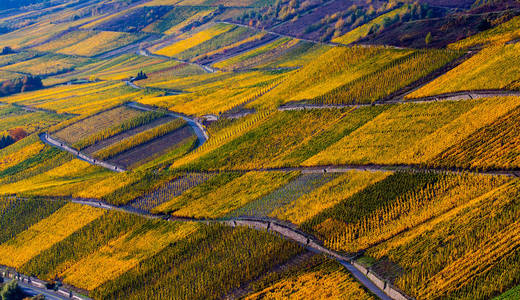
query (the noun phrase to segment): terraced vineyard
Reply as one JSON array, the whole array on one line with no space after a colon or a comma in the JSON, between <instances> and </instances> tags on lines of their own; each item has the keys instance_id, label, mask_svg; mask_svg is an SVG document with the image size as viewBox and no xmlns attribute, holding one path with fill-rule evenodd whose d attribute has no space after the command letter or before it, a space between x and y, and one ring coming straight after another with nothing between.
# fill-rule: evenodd
<instances>
[{"instance_id":1,"label":"terraced vineyard","mask_svg":"<svg viewBox=\"0 0 520 300\"><path fill-rule=\"evenodd\" d=\"M518 1L430 0L406 1L355 0L258 0L44 1L5 1L0 6L0 275L7 268L24 291L45 292L47 298L68 299L69 292L90 299L517 299L520 281L519 168L520 75L518 66L520 5Z\"/></svg>"}]
</instances>

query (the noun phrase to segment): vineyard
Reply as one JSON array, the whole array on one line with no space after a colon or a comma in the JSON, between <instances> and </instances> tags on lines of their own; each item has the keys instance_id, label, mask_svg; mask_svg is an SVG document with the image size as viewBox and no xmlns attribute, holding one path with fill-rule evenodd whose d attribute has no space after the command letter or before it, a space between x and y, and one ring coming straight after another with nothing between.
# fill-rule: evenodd
<instances>
[{"instance_id":1,"label":"vineyard","mask_svg":"<svg viewBox=\"0 0 520 300\"><path fill-rule=\"evenodd\" d=\"M392 10L391 11L381 15L367 23L360 26L352 30L341 36L332 39L333 42L347 45L355 42L364 37L368 35L376 28L380 27L387 19L391 19L406 11L407 7L408 6L404 5L399 8Z\"/></svg>"},{"instance_id":2,"label":"vineyard","mask_svg":"<svg viewBox=\"0 0 520 300\"><path fill-rule=\"evenodd\" d=\"M488 30L482 32L450 45L451 48L458 49L469 48L484 44L485 45L501 44L517 39L519 34L518 29L518 25L520 21L520 17L515 17L509 21Z\"/></svg>"},{"instance_id":3,"label":"vineyard","mask_svg":"<svg viewBox=\"0 0 520 300\"><path fill-rule=\"evenodd\" d=\"M10 240L0 245L0 263L4 265L9 265L13 267L20 267L42 251L51 247L79 229L102 215L104 211L75 204L67 204L48 217L33 225Z\"/></svg>"},{"instance_id":4,"label":"vineyard","mask_svg":"<svg viewBox=\"0 0 520 300\"><path fill-rule=\"evenodd\" d=\"M84 149L90 146L96 145L100 142L114 137L118 137L123 134L133 130L134 129L141 131L141 130L146 128L146 125L155 124L155 122L160 121L161 123L168 120L170 118L165 118L165 114L158 112L147 112L140 114L133 118L126 120L119 124L113 126L86 138L76 143L75 146L80 149Z\"/></svg>"},{"instance_id":5,"label":"vineyard","mask_svg":"<svg viewBox=\"0 0 520 300\"><path fill-rule=\"evenodd\" d=\"M29 74L46 76L59 74L68 72L76 68L89 62L87 59L83 58L73 57L61 55L53 55L49 55L41 56L36 58L18 63L13 64L0 68L2 70L13 72L29 73Z\"/></svg>"},{"instance_id":6,"label":"vineyard","mask_svg":"<svg viewBox=\"0 0 520 300\"><path fill-rule=\"evenodd\" d=\"M29 199L21 199L14 197L7 197L0 197L0 212L2 216L0 223L2 230L0 234L0 243L4 243L30 227L34 224L50 215L55 211L63 206L66 203L59 201L53 201Z\"/></svg>"},{"instance_id":7,"label":"vineyard","mask_svg":"<svg viewBox=\"0 0 520 300\"><path fill-rule=\"evenodd\" d=\"M418 51L409 56L396 60L373 73L367 75L315 98L310 101L314 103L342 104L359 103L371 103L384 98L392 94L422 78L445 65L460 56L460 52L454 52L442 50L430 50L426 51Z\"/></svg>"},{"instance_id":8,"label":"vineyard","mask_svg":"<svg viewBox=\"0 0 520 300\"><path fill-rule=\"evenodd\" d=\"M510 113L497 120L488 127L484 127L475 132L460 144L452 146L432 159L428 164L434 166L447 166L460 168L465 167L480 169L494 169L498 168L507 169L515 169L520 166L517 152L515 151L517 143L517 127L513 125L519 120L520 110L516 109Z\"/></svg>"},{"instance_id":9,"label":"vineyard","mask_svg":"<svg viewBox=\"0 0 520 300\"><path fill-rule=\"evenodd\" d=\"M207 53L221 49L236 42L240 42L244 39L250 38L255 31L242 27L235 27L222 33L217 35L211 39L203 42L193 47L189 48L182 52L176 55L176 57L183 60L187 60L192 59L193 61L197 61L197 57L205 55Z\"/></svg>"},{"instance_id":10,"label":"vineyard","mask_svg":"<svg viewBox=\"0 0 520 300\"><path fill-rule=\"evenodd\" d=\"M263 197L259 198L228 214L229 217L251 216L262 217L266 217L279 208L290 204L297 199L306 195L315 189L323 185L337 177L333 174L328 174L324 175L320 174L302 174L291 181L287 184Z\"/></svg>"},{"instance_id":11,"label":"vineyard","mask_svg":"<svg viewBox=\"0 0 520 300\"><path fill-rule=\"evenodd\" d=\"M8 0L0 5L0 183L0 267L73 290L94 299L377 299L386 293L391 299L517 299L520 292L520 159L519 150L520 92L520 5L519 1L455 0L384 1L362 0L229 0L71 1Z\"/></svg>"},{"instance_id":12,"label":"vineyard","mask_svg":"<svg viewBox=\"0 0 520 300\"><path fill-rule=\"evenodd\" d=\"M373 172L351 171L339 176L338 176L318 187L306 194L302 195L293 201L272 211L269 216L288 221L295 224L301 224L311 219L315 216L339 203L370 186L384 179L392 173L386 172Z\"/></svg>"},{"instance_id":13,"label":"vineyard","mask_svg":"<svg viewBox=\"0 0 520 300\"><path fill-rule=\"evenodd\" d=\"M224 61L215 63L214 67L228 71L232 71L255 68L257 66L267 62L271 62L276 60L283 56L284 54L298 46L301 42L297 40L289 38L279 38L265 45L242 54L233 57Z\"/></svg>"},{"instance_id":14,"label":"vineyard","mask_svg":"<svg viewBox=\"0 0 520 300\"><path fill-rule=\"evenodd\" d=\"M486 48L463 63L454 69L413 93L408 96L410 98L415 98L446 93L460 91L507 89L515 90L519 88L518 81L520 78L520 70L514 62L518 60L518 53L520 49L520 44L511 44L507 45L499 45Z\"/></svg>"},{"instance_id":15,"label":"vineyard","mask_svg":"<svg viewBox=\"0 0 520 300\"><path fill-rule=\"evenodd\" d=\"M132 201L129 205L131 207L139 210L150 211L163 203L167 202L189 190L211 179L214 175L207 173L186 173L185 175L181 175L173 180L166 183L158 188L143 195Z\"/></svg>"},{"instance_id":16,"label":"vineyard","mask_svg":"<svg viewBox=\"0 0 520 300\"><path fill-rule=\"evenodd\" d=\"M170 212L175 216L201 218L216 218L225 216L233 211L242 207L249 203L267 195L285 184L298 175L297 173L274 172L249 172L240 176L225 184L218 186L211 186L208 190L208 186L216 181L210 180L201 185L194 188L179 196L174 198L160 207L163 211ZM224 181L229 177L234 177L238 175L224 175L224 178L217 178Z\"/></svg>"},{"instance_id":17,"label":"vineyard","mask_svg":"<svg viewBox=\"0 0 520 300\"><path fill-rule=\"evenodd\" d=\"M111 127L115 127L121 123L129 120L136 119L141 112L137 110L124 106L120 106L85 119L71 125L53 134L56 136L56 137L71 144L75 144L96 134L104 128Z\"/></svg>"},{"instance_id":18,"label":"vineyard","mask_svg":"<svg viewBox=\"0 0 520 300\"><path fill-rule=\"evenodd\" d=\"M101 150L97 151L94 156L102 160L108 159L113 157L127 150L134 148L139 145L143 144L152 140L163 136L186 125L186 121L180 119L176 119L176 120L163 124L151 129L142 132L135 135L131 137L126 138L121 141Z\"/></svg>"},{"instance_id":19,"label":"vineyard","mask_svg":"<svg viewBox=\"0 0 520 300\"><path fill-rule=\"evenodd\" d=\"M312 297L319 294L326 299L372 299L373 297L360 287L358 283L354 281L350 274L346 273L341 265L327 258L320 256L314 256L294 265L290 265L285 269L279 272L269 272L261 279L250 284L249 286L253 291L260 290L255 293L252 293L245 298L249 300L258 299L277 299L293 297L300 299Z\"/></svg>"},{"instance_id":20,"label":"vineyard","mask_svg":"<svg viewBox=\"0 0 520 300\"><path fill-rule=\"evenodd\" d=\"M252 106L269 107L277 106L278 104L293 101L309 100L323 95L339 88L349 82L353 82L363 77L376 72L393 61L399 60L413 53L411 50L393 50L376 47L365 48L361 47L335 47L330 49L324 47L325 52L307 64L297 71L292 73L285 82L268 94L251 104Z\"/></svg>"},{"instance_id":21,"label":"vineyard","mask_svg":"<svg viewBox=\"0 0 520 300\"><path fill-rule=\"evenodd\" d=\"M29 135L38 131L52 126L66 119L66 117L51 113L43 112L29 112L16 107L15 106L0 107L0 134L7 134L8 131L15 128L21 128Z\"/></svg>"},{"instance_id":22,"label":"vineyard","mask_svg":"<svg viewBox=\"0 0 520 300\"><path fill-rule=\"evenodd\" d=\"M137 266L116 279L108 282L94 290L93 295L97 299L115 298L138 299L158 299L165 298L188 299L217 299L245 283L250 281L277 265L286 261L303 250L300 247L277 236L266 233L244 228L230 229L217 224L208 226L200 226L198 230L186 238L170 245L156 255L140 262ZM176 269L171 269L170 265L175 265Z\"/></svg>"},{"instance_id":23,"label":"vineyard","mask_svg":"<svg viewBox=\"0 0 520 300\"><path fill-rule=\"evenodd\" d=\"M77 43L74 43L68 47L59 50L58 53L69 55L74 55L92 57L107 52L114 49L122 47L135 42L142 38L140 36L127 33L105 31L101 31Z\"/></svg>"},{"instance_id":24,"label":"vineyard","mask_svg":"<svg viewBox=\"0 0 520 300\"><path fill-rule=\"evenodd\" d=\"M462 142L475 131L490 125L495 121L506 115L511 110L518 106L518 98L514 97L507 98L492 98L483 100L400 105L392 106L380 114L375 118L318 154L302 163L307 166L337 164L365 164L369 163L384 164L397 164L402 163L421 164L426 162L450 147Z\"/></svg>"},{"instance_id":25,"label":"vineyard","mask_svg":"<svg viewBox=\"0 0 520 300\"><path fill-rule=\"evenodd\" d=\"M516 222L518 210L517 196L519 183L515 181L500 185L500 180L493 184L479 184L484 193L480 192L481 197L472 197L462 190L462 196L467 196L458 206L428 221L369 250L367 254L377 257L388 256L390 260L402 266L405 271L395 283L416 297L435 297L435 295L449 295L450 297L479 299L488 298L506 291L510 286L514 286L519 278L518 269L518 240L514 232L519 228ZM462 247L466 250L462 253L458 251ZM425 282L432 283L425 286Z\"/></svg>"},{"instance_id":26,"label":"vineyard","mask_svg":"<svg viewBox=\"0 0 520 300\"><path fill-rule=\"evenodd\" d=\"M223 24L219 24L211 28L196 33L191 36L181 36L180 38L181 40L163 48L155 52L156 54L163 55L171 57L176 57L181 58L184 56L180 55L183 52L199 45L231 30L235 27L233 26Z\"/></svg>"}]
</instances>

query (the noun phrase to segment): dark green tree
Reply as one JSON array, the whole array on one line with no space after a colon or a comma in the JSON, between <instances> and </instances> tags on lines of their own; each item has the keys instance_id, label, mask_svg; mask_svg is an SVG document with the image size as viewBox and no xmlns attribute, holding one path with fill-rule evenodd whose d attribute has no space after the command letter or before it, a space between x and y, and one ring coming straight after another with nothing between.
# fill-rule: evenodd
<instances>
[{"instance_id":1,"label":"dark green tree","mask_svg":"<svg viewBox=\"0 0 520 300\"><path fill-rule=\"evenodd\" d=\"M3 300L20 300L24 298L25 296L23 292L19 287L17 282L13 280L9 283L5 285L2 289L0 293L0 299Z\"/></svg>"}]
</instances>

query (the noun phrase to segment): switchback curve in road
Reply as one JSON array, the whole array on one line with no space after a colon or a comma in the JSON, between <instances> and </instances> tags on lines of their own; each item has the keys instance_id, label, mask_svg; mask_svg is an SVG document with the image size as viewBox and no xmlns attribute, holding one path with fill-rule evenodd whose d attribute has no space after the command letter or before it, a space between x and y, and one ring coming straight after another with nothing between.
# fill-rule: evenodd
<instances>
[{"instance_id":1,"label":"switchback curve in road","mask_svg":"<svg viewBox=\"0 0 520 300\"><path fill-rule=\"evenodd\" d=\"M189 117L185 115L175 112L167 111L166 114L173 117L178 118L185 120L192 129L193 129L199 140L199 146L205 143L209 138L209 136L206 130L202 124L196 120ZM129 106L136 109L144 111L158 111L160 110L153 107L143 105L135 102L132 102L127 104Z\"/></svg>"}]
</instances>

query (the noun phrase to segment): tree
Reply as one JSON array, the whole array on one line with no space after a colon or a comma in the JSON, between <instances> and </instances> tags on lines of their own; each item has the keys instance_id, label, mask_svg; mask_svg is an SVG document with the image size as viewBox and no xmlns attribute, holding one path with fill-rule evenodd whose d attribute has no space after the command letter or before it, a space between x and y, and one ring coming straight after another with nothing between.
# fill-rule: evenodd
<instances>
[{"instance_id":1,"label":"tree","mask_svg":"<svg viewBox=\"0 0 520 300\"><path fill-rule=\"evenodd\" d=\"M2 149L14 143L15 142L13 138L12 137L8 135L9 136L2 136L0 139L0 149Z\"/></svg>"},{"instance_id":2,"label":"tree","mask_svg":"<svg viewBox=\"0 0 520 300\"><path fill-rule=\"evenodd\" d=\"M146 74L142 71L139 71L136 78L134 79L137 80L141 80L146 79L148 78Z\"/></svg>"},{"instance_id":3,"label":"tree","mask_svg":"<svg viewBox=\"0 0 520 300\"><path fill-rule=\"evenodd\" d=\"M429 32L426 37L425 39L425 43L427 47L431 42L432 36L431 32Z\"/></svg>"},{"instance_id":4,"label":"tree","mask_svg":"<svg viewBox=\"0 0 520 300\"><path fill-rule=\"evenodd\" d=\"M5 47L4 47L1 53L1 55L5 55L15 53L15 51L11 48L7 46Z\"/></svg>"},{"instance_id":5,"label":"tree","mask_svg":"<svg viewBox=\"0 0 520 300\"><path fill-rule=\"evenodd\" d=\"M10 137L16 141L18 141L26 137L27 136L27 132L22 128L13 128L15 129L10 129L9 132Z\"/></svg>"},{"instance_id":6,"label":"tree","mask_svg":"<svg viewBox=\"0 0 520 300\"><path fill-rule=\"evenodd\" d=\"M18 283L14 280L4 286L0 292L0 299L3 300L19 300L24 298L25 296L23 292L18 285Z\"/></svg>"}]
</instances>

